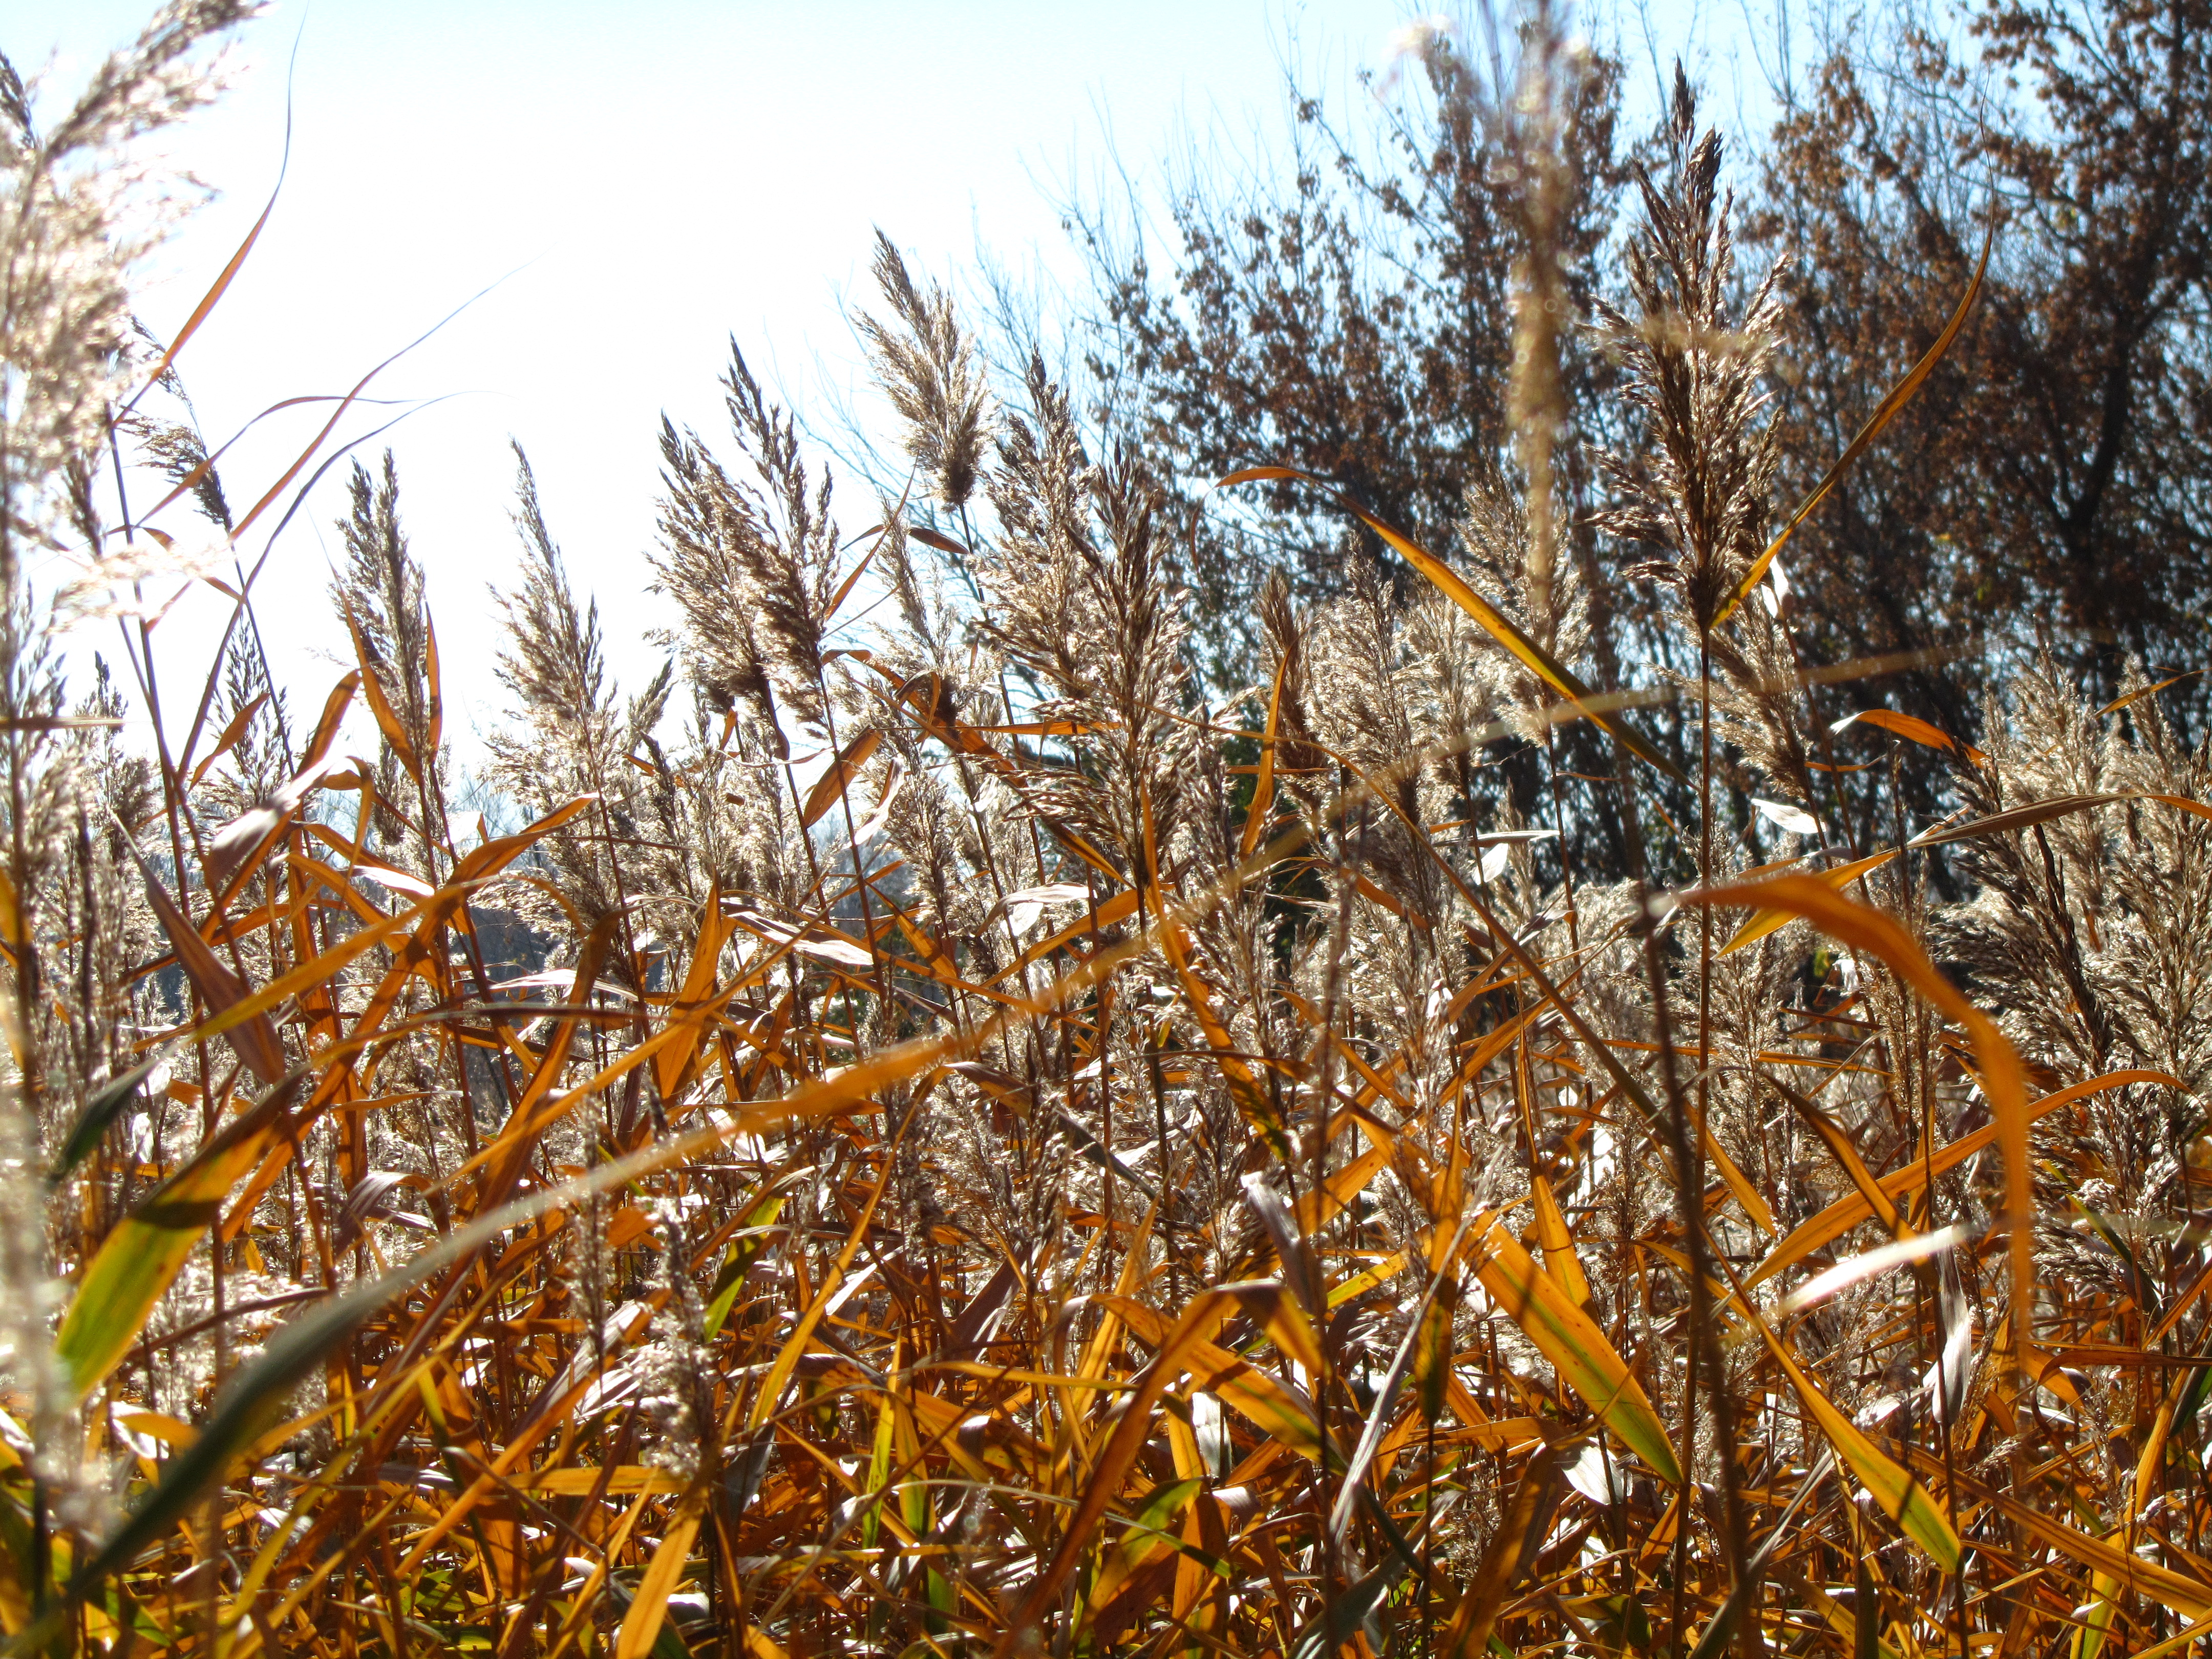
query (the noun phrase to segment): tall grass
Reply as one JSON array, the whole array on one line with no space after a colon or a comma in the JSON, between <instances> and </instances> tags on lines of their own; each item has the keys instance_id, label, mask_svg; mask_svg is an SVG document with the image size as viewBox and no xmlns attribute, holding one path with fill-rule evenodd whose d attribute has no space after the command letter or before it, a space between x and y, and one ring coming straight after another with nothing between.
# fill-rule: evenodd
<instances>
[{"instance_id":1,"label":"tall grass","mask_svg":"<svg viewBox=\"0 0 2212 1659\"><path fill-rule=\"evenodd\" d=\"M882 245L872 340L915 472L849 537L795 423L732 359L723 440L665 427L658 579L680 617L674 670L625 696L520 460L520 576L505 599L510 723L484 740L526 827L494 837L455 806L435 636L392 471L355 470L331 611L358 664L332 689L271 684L246 580L196 706L158 703L164 596L181 580L227 580L161 525L191 505L240 545L232 506L197 434L137 389L172 368L125 327L137 131L201 95L200 43L236 20L214 3L171 14L49 135L9 81L4 379L5 1101L0 1203L9 1379L0 1439L0 1618L14 1652L1008 1654L1939 1653L2175 1652L2212 1612L2203 1456L2211 1265L2194 1199L2212 1054L2209 754L2175 743L2150 684L2100 709L2044 670L1989 708L1977 746L1894 710L1851 708L1853 666L1802 664L1779 582L1765 377L1785 347L1765 286L1739 303L1716 142L1679 90L1607 335L1630 370L1642 440L1613 462L1610 531L1645 544L1701 673L1639 691L1593 684L1577 566L1558 556L1550 477L1559 290L1541 245L1567 188L1543 14L1511 130L1527 161L1516 462L1475 493L1451 559L1370 523L1415 580L1350 560L1341 596L1301 611L1278 584L1255 617L1266 683L1217 703L1193 680L1176 545L1147 459L1094 441L1041 362L996 383L950 304ZM1613 778L1553 781L1547 824L1503 815L1484 769L1583 718L1619 740ZM1949 757L1960 811L1936 827L1847 813L1838 769L1889 767L1905 742ZM1638 707L1681 695L1702 711L1695 823L1656 811ZM1579 784L1612 790L1650 866L1623 884L1577 875L1559 837ZM133 683L65 701L53 630L113 612ZM126 441L171 471L172 501L108 514ZM54 607L24 574L27 546L73 548L86 572ZM1978 896L1934 908L1923 875L1954 858ZM520 920L551 945L519 972L495 927ZM336 758L356 702L380 734L373 761Z\"/></svg>"}]
</instances>

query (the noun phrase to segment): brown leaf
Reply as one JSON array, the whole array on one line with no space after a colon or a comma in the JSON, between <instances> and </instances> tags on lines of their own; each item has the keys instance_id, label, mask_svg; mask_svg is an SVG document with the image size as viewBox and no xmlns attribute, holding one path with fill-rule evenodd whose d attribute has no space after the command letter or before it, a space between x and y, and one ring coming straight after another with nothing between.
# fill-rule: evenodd
<instances>
[{"instance_id":1,"label":"brown leaf","mask_svg":"<svg viewBox=\"0 0 2212 1659\"><path fill-rule=\"evenodd\" d=\"M809 792L801 813L803 826L810 828L842 799L861 767L880 744L883 735L878 728L868 727L848 742Z\"/></svg>"}]
</instances>

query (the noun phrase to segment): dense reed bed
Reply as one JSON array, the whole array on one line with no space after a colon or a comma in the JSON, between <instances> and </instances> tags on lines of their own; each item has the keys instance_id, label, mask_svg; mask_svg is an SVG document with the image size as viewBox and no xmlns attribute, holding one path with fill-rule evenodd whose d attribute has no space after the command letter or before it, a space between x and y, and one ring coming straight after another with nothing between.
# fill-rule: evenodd
<instances>
[{"instance_id":1,"label":"dense reed bed","mask_svg":"<svg viewBox=\"0 0 2212 1659\"><path fill-rule=\"evenodd\" d=\"M2049 665L2026 665L1968 738L1877 704L1863 665L1802 661L1775 551L1820 496L1779 511L1765 380L1788 349L1770 289L1735 271L1717 144L1679 88L1601 332L1629 381L1636 447L1611 459L1605 533L1643 545L1696 677L1599 685L1550 490L1563 290L1545 252L1565 191L1558 41L1539 13L1506 122L1527 160L1513 404L1518 436L1446 552L1367 520L1337 597L1301 607L1274 585L1249 620L1265 679L1225 697L1199 683L1155 460L1098 437L1038 360L1008 385L886 242L872 341L915 471L851 535L794 422L732 359L724 437L665 428L658 580L678 616L671 672L625 696L520 463L502 730L484 735L507 830L459 809L435 640L392 469L354 469L331 614L358 665L333 687L270 684L246 563L328 459L323 439L241 511L178 404L171 356L131 332L125 278L149 204L130 144L204 94L203 43L239 19L226 0L167 13L49 132L7 77L1 654L6 1067L0 1218L9 1381L0 1441L0 1617L14 1653L1018 1655L2021 1654L2180 1651L2212 1613L2203 1413L2212 1262L2194 1195L2212 1066L2212 757L2175 737L2150 682L2093 708ZM184 580L216 584L234 611L197 702L160 704L165 597ZM1590 791L1607 791L1648 864L1620 881L1576 869L1558 834ZM66 693L56 630L112 618L128 678ZM1944 758L1957 811L1916 823L1892 788L1903 744ZM1671 763L1636 724L1664 701L1689 708L1699 765L1660 804ZM1606 732L1618 769L1571 778L1553 738L1571 720ZM1872 445L1971 313L1972 291L1854 444ZM125 449L168 471L171 500L112 511ZM1533 750L1547 769L1540 813L1516 817L1495 769ZM1939 907L1924 878L1941 857L1976 896ZM27 573L58 549L83 573L56 593ZM186 556L191 508L215 526L221 562Z\"/></svg>"}]
</instances>

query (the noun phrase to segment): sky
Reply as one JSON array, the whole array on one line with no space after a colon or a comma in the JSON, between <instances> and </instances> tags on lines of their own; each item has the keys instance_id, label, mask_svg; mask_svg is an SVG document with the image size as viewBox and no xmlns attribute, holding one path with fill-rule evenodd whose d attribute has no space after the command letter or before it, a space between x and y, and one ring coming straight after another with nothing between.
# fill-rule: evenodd
<instances>
[{"instance_id":1,"label":"sky","mask_svg":"<svg viewBox=\"0 0 2212 1659\"><path fill-rule=\"evenodd\" d=\"M872 236L880 226L927 275L957 279L982 248L1051 294L1080 280L1057 204L1122 169L1146 191L1182 144L1252 154L1282 130L1285 55L1344 89L1359 68L1385 70L1414 7L1387 0L1120 0L1115 4L636 0L618 9L556 0L284 0L243 33L236 87L168 142L177 163L218 191L147 265L137 308L157 337L178 327L264 207L283 152L289 64L293 140L277 205L238 280L177 363L211 444L283 398L338 392L460 307L434 336L380 374L366 395L435 401L356 453L397 453L404 520L427 578L445 659L449 732L494 723L502 706L490 586L514 573L513 440L529 452L550 525L578 585L597 598L617 675L635 687L659 660L648 635L671 618L648 586L660 415L714 432L720 418L715 381L733 335L766 383L832 436L838 407L879 412L845 309L866 300ZM341 464L276 544L256 595L279 680L311 707L345 666L346 641L323 600L345 497ZM64 95L143 23L147 0L0 0L0 50ZM1656 11L1582 21L1637 55L1681 52L1728 105L1759 81L1741 11L1655 0ZM280 474L322 417L305 409L263 422L223 465L234 506ZM201 589L161 623L166 678L196 684L228 603ZM392 407L347 421L349 438L401 411Z\"/></svg>"}]
</instances>

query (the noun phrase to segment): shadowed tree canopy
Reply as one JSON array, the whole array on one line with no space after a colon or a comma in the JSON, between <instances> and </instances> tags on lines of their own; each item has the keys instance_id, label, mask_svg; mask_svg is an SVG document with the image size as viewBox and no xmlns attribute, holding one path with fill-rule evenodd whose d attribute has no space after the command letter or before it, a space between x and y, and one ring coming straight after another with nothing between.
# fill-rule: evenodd
<instances>
[{"instance_id":1,"label":"shadowed tree canopy","mask_svg":"<svg viewBox=\"0 0 2212 1659\"><path fill-rule=\"evenodd\" d=\"M2044 645L2109 696L2131 654L2166 672L2202 665L2212 532L2212 442L2208 442L2207 252L2212 242L2212 6L2095 0L2090 4L1981 6L1960 39L1912 15L1826 54L1776 132L1764 169L1762 235L1796 253L1786 278L1799 382L1784 405L1799 465L1840 445L1875 389L1926 347L1991 234L1991 271L1971 326L1917 402L1797 540L1793 569L1807 586L1811 627L1830 656L1940 646L1967 653L1960 668L1914 674L1914 690L1959 730L1972 724L1969 697L1998 662Z\"/></svg>"},{"instance_id":2,"label":"shadowed tree canopy","mask_svg":"<svg viewBox=\"0 0 2212 1659\"><path fill-rule=\"evenodd\" d=\"M1921 653L1881 679L1823 694L1832 717L1886 702L1970 738L1992 677L2042 649L2111 696L2132 657L2166 674L2202 665L2212 520L2204 283L2212 195L2212 4L2087 0L2051 6L1989 3L1941 18L1907 5L1816 28L1809 66L1784 79L1774 129L1729 156L1747 252L1734 279L1745 291L1776 267L1789 321L1771 389L1783 460L1771 499L1778 515L1801 500L1946 323L1994 226L1990 271L1967 329L1918 396L1795 537L1784 560L1801 660L1811 665ZM1458 558L1469 488L1514 466L1508 417L1513 262L1522 254L1504 74L1470 68L1466 42L1430 34L1396 69L1337 100L1293 83L1289 150L1273 165L1185 167L1165 231L1147 240L1103 210L1079 214L1098 290L1089 353L1105 407L1178 483L1187 516L1196 639L1220 684L1249 681L1258 586L1279 570L1302 599L1337 592L1360 535L1306 486L1276 483L1200 496L1234 468L1282 460L1317 472L1430 548ZM1622 295L1637 149L1621 137L1621 63L1585 50L1571 79L1572 203L1555 236L1574 316L1565 332L1558 489L1566 545L1589 594L1592 668L1613 686L1685 672L1679 635L1658 624L1645 548L1601 530L1611 489L1600 458L1635 471L1639 443L1615 395L1620 368L1590 343L1595 306ZM1895 757L1916 813L1949 800L1942 755L1907 745ZM1691 709L1654 712L1659 740L1686 756ZM1578 732L1570 768L1607 775L1614 759ZM2200 690L2176 706L2185 733L2203 719ZM1591 854L1608 866L1625 850L1611 827ZM1871 796L1849 772L1836 785L1861 810ZM1836 760L1869 760L1866 727Z\"/></svg>"},{"instance_id":3,"label":"shadowed tree canopy","mask_svg":"<svg viewBox=\"0 0 2212 1659\"><path fill-rule=\"evenodd\" d=\"M1083 218L1101 299L1091 362L1119 421L1171 466L1188 500L1236 467L1284 460L1332 479L1376 514L1434 549L1450 546L1469 483L1501 464L1510 447L1507 405L1513 331L1509 277L1515 255L1512 156L1495 119L1498 95L1442 36L1428 36L1389 83L1363 74L1349 124L1294 87L1291 149L1273 172L1233 177L1194 168L1172 197L1170 249L1157 251L1096 212ZM1250 487L1202 526L1190 555L1212 649L1231 672L1249 653L1252 602L1267 570L1282 569L1301 599L1340 589L1346 525L1302 484ZM1604 54L1582 52L1571 64L1569 155L1578 185L1559 234L1569 293L1584 314L1597 288L1626 174L1616 143L1620 67ZM1588 428L1599 421L1606 368L1586 350L1570 349L1566 371L1570 432L1561 454L1570 501L1589 506Z\"/></svg>"}]
</instances>

